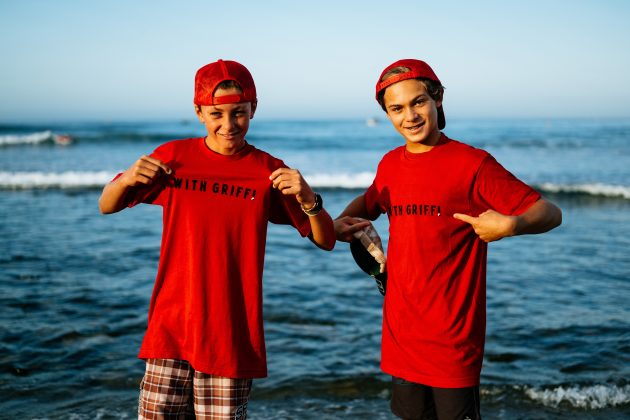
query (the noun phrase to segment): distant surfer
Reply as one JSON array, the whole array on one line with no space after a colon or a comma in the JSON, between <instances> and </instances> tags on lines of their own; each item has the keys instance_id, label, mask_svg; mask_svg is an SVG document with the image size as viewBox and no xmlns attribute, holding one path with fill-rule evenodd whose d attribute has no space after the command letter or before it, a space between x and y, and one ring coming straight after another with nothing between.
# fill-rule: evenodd
<instances>
[{"instance_id":1,"label":"distant surfer","mask_svg":"<svg viewBox=\"0 0 630 420\"><path fill-rule=\"evenodd\" d=\"M408 59L395 62L383 71L376 85L376 98L397 131L405 140L405 144L387 153L380 162L373 183L366 191L351 202L335 221L337 239L348 242L354 240L354 233L367 227L361 218L374 220L384 213L388 214L390 229L387 256L387 288L383 309L381 369L392 376L391 412L404 419L480 419L479 386L485 337L487 243L511 236L546 232L561 224L561 210L508 172L488 153L451 139L441 132L445 125L442 84L428 64L419 60Z\"/></svg>"},{"instance_id":2,"label":"distant surfer","mask_svg":"<svg viewBox=\"0 0 630 420\"><path fill-rule=\"evenodd\" d=\"M70 135L64 134L53 134L52 138L55 144L60 145L66 146L71 144L73 143L73 139Z\"/></svg>"}]
</instances>

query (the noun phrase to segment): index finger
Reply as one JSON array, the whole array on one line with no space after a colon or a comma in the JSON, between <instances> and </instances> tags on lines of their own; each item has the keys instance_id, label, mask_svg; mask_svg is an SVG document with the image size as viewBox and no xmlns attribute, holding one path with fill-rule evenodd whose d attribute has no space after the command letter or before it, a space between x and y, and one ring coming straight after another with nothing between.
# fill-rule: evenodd
<instances>
[{"instance_id":1,"label":"index finger","mask_svg":"<svg viewBox=\"0 0 630 420\"><path fill-rule=\"evenodd\" d=\"M172 172L171 168L166 165L161 161L159 159L148 156L146 156L146 155L142 157L142 159L154 164L158 166L163 169L165 173L169 174Z\"/></svg>"},{"instance_id":2,"label":"index finger","mask_svg":"<svg viewBox=\"0 0 630 420\"><path fill-rule=\"evenodd\" d=\"M290 168L286 167L281 167L272 172L270 176L269 177L270 180L272 180L279 176L280 175L290 170Z\"/></svg>"},{"instance_id":3,"label":"index finger","mask_svg":"<svg viewBox=\"0 0 630 420\"><path fill-rule=\"evenodd\" d=\"M360 218L350 218L348 219L347 220L348 224L355 226L366 227L371 225L371 221Z\"/></svg>"},{"instance_id":4,"label":"index finger","mask_svg":"<svg viewBox=\"0 0 630 420\"><path fill-rule=\"evenodd\" d=\"M366 227L370 226L371 222L367 220L351 218L348 218L342 221L345 222L345 223L347 227L347 231L353 233L357 231L361 230Z\"/></svg>"},{"instance_id":5,"label":"index finger","mask_svg":"<svg viewBox=\"0 0 630 420\"><path fill-rule=\"evenodd\" d=\"M452 215L454 218L467 223L472 224L476 221L477 218L464 214L456 213Z\"/></svg>"}]
</instances>

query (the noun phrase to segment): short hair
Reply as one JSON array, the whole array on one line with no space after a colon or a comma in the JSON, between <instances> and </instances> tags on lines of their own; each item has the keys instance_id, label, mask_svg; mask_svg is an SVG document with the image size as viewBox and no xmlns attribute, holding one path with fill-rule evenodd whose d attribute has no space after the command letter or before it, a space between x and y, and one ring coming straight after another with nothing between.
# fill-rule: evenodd
<instances>
[{"instance_id":1,"label":"short hair","mask_svg":"<svg viewBox=\"0 0 630 420\"><path fill-rule=\"evenodd\" d=\"M225 80L217 85L217 86L214 93L213 91L213 96L216 91L220 89L227 90L232 89L236 89L240 92L242 93L242 89L238 83L236 81L232 80ZM201 110L201 105L197 104L195 104L195 109Z\"/></svg>"},{"instance_id":2,"label":"short hair","mask_svg":"<svg viewBox=\"0 0 630 420\"><path fill-rule=\"evenodd\" d=\"M232 89L236 89L242 92L242 89L240 85L234 80L225 80L217 85L215 92L220 89L227 90Z\"/></svg>"},{"instance_id":3,"label":"short hair","mask_svg":"<svg viewBox=\"0 0 630 420\"><path fill-rule=\"evenodd\" d=\"M426 78L419 77L414 79L422 82L430 97L435 101L441 100L444 92L444 88L439 82ZM382 82L398 74L406 73L411 71L410 68L403 66L399 66L391 69L386 73L383 76L380 80ZM385 88L380 91L377 98L378 102L383 110L386 111L384 100Z\"/></svg>"}]
</instances>

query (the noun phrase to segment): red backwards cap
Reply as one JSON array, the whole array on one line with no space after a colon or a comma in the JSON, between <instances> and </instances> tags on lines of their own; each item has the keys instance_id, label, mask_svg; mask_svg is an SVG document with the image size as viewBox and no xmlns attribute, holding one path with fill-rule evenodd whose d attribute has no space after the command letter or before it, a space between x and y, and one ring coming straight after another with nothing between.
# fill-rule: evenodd
<instances>
[{"instance_id":1,"label":"red backwards cap","mask_svg":"<svg viewBox=\"0 0 630 420\"><path fill-rule=\"evenodd\" d=\"M199 105L214 105L244 102L256 102L257 98L255 84L252 76L245 66L235 61L224 61L220 59L218 61L206 65L198 70L195 77L195 87L194 104ZM214 94L219 84L229 80L235 81L241 87L242 93L215 97Z\"/></svg>"},{"instance_id":2,"label":"red backwards cap","mask_svg":"<svg viewBox=\"0 0 630 420\"><path fill-rule=\"evenodd\" d=\"M440 81L435 73L427 63L423 61L415 59L403 59L393 63L383 70L376 84L376 98L379 102L379 93L391 85L398 82L409 79L422 78L428 79L436 82L441 85ZM397 67L405 67L410 69L410 71L404 73L396 74L383 81L382 80L386 73ZM445 126L445 118L442 106L437 107L438 115L438 128L442 130Z\"/></svg>"}]
</instances>

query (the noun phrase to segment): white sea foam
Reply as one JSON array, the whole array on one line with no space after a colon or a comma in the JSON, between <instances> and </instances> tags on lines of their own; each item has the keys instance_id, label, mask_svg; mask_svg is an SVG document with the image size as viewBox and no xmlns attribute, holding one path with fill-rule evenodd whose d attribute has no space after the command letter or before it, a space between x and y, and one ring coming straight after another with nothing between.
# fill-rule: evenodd
<instances>
[{"instance_id":1,"label":"white sea foam","mask_svg":"<svg viewBox=\"0 0 630 420\"><path fill-rule=\"evenodd\" d=\"M102 187L114 177L114 173L105 171L93 172L70 171L59 173L33 172L0 172L0 189L50 189L83 188Z\"/></svg>"},{"instance_id":2,"label":"white sea foam","mask_svg":"<svg viewBox=\"0 0 630 420\"><path fill-rule=\"evenodd\" d=\"M578 193L596 196L617 197L622 197L626 199L630 199L630 187L626 186L614 185L599 183L569 184L564 184L544 183L539 186L543 191L554 193Z\"/></svg>"},{"instance_id":3,"label":"white sea foam","mask_svg":"<svg viewBox=\"0 0 630 420\"><path fill-rule=\"evenodd\" d=\"M42 189L89 188L102 187L114 177L115 173L106 171L83 172L79 171L55 172L6 172L0 172L0 189ZM371 184L374 178L374 173L368 172L344 173L334 174L330 173L306 174L305 178L313 188L357 189L365 189ZM545 183L535 186L544 192L578 194L607 197L618 197L630 200L630 187L598 183L588 184L563 184Z\"/></svg>"},{"instance_id":4,"label":"white sea foam","mask_svg":"<svg viewBox=\"0 0 630 420\"><path fill-rule=\"evenodd\" d=\"M31 144L37 144L53 140L53 133L50 131L43 131L29 134L19 135L0 135L0 146L18 145Z\"/></svg>"},{"instance_id":5,"label":"white sea foam","mask_svg":"<svg viewBox=\"0 0 630 420\"><path fill-rule=\"evenodd\" d=\"M599 409L617 406L630 403L630 385L619 386L613 385L593 385L591 386L574 386L566 387L560 386L555 388L545 389L530 388L525 390L526 395L533 400L541 403L546 406L557 407L563 404L568 404L575 408L590 409Z\"/></svg>"},{"instance_id":6,"label":"white sea foam","mask_svg":"<svg viewBox=\"0 0 630 420\"><path fill-rule=\"evenodd\" d=\"M374 178L375 173L367 172L360 172L362 173L351 174L347 173L337 174L323 174L305 175L306 180L312 187L319 188L338 188L351 189L366 188L370 186Z\"/></svg>"},{"instance_id":7,"label":"white sea foam","mask_svg":"<svg viewBox=\"0 0 630 420\"><path fill-rule=\"evenodd\" d=\"M0 189L28 189L59 188L84 188L102 186L112 179L115 173L105 171L91 172L68 171L59 173L37 172L0 172ZM366 172L355 174L342 174L336 175L332 174L306 175L305 177L311 186L315 188L337 188L344 189L367 188L371 183L374 177L373 173Z\"/></svg>"}]
</instances>

